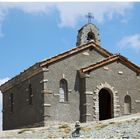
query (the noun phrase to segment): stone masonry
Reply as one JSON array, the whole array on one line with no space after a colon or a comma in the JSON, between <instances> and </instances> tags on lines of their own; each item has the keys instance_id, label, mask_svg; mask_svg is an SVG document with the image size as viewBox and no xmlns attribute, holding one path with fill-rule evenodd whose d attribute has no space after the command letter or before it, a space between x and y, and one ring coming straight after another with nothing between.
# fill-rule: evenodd
<instances>
[{"instance_id":1,"label":"stone masonry","mask_svg":"<svg viewBox=\"0 0 140 140\"><path fill-rule=\"evenodd\" d=\"M76 47L68 51L37 63L2 85L0 88L3 94L3 128L4 130L20 128L24 127L43 126L49 121L55 121L72 122L79 121L81 122L96 121L104 119L108 119L128 114L140 112L140 73L140 68L121 55L114 55L101 47L99 32L99 29L94 24L90 23L85 25L78 31Z\"/></svg>"}]
</instances>

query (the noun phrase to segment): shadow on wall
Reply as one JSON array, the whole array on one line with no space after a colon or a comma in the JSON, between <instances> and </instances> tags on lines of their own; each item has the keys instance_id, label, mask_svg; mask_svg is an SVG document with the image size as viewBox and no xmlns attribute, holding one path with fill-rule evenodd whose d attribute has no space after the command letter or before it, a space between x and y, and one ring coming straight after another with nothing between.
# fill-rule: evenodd
<instances>
[{"instance_id":1,"label":"shadow on wall","mask_svg":"<svg viewBox=\"0 0 140 140\"><path fill-rule=\"evenodd\" d=\"M77 70L75 81L74 89L75 91L79 91L80 80L79 77L79 72Z\"/></svg>"},{"instance_id":2,"label":"shadow on wall","mask_svg":"<svg viewBox=\"0 0 140 140\"><path fill-rule=\"evenodd\" d=\"M80 74L78 70L76 74L75 83L74 89L77 93L78 90L79 94L79 101L80 99L79 106L80 114L79 118L80 122L85 122L86 120L85 119L87 118L83 117L83 114L86 114L86 109L84 105L85 102L86 104L86 98L84 92L85 94L85 84L86 86L85 79L84 78L80 79Z\"/></svg>"}]
</instances>

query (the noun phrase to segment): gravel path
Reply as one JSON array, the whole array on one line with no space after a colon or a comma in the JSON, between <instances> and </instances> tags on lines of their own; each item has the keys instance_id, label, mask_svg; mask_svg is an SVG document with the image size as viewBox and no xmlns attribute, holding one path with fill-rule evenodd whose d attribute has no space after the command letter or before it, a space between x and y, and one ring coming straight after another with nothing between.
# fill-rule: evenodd
<instances>
[{"instance_id":1,"label":"gravel path","mask_svg":"<svg viewBox=\"0 0 140 140\"><path fill-rule=\"evenodd\" d=\"M84 123L80 124L81 128L80 134L80 138L95 138L110 139L114 138L119 139L125 138L124 139L132 138L130 139L139 139L140 137L140 113L137 113L137 114L120 117L108 120L96 122ZM72 138L72 136L71 135L74 130L74 123L56 122L47 122L47 124L45 127L33 128L20 129L14 130L4 131L0 132L0 138L35 138L39 139L44 138Z\"/></svg>"}]
</instances>

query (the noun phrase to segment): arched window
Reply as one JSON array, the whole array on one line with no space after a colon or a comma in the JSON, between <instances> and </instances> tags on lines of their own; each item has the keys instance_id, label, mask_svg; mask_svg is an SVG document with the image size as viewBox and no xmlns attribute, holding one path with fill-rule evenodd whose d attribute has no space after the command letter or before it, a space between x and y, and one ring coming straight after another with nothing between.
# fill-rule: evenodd
<instances>
[{"instance_id":1,"label":"arched window","mask_svg":"<svg viewBox=\"0 0 140 140\"><path fill-rule=\"evenodd\" d=\"M95 36L93 32L89 32L87 35L87 39L88 41L93 40L95 41Z\"/></svg>"},{"instance_id":2,"label":"arched window","mask_svg":"<svg viewBox=\"0 0 140 140\"><path fill-rule=\"evenodd\" d=\"M14 96L12 92L10 95L10 110L12 113L14 109L14 105L13 107L14 103Z\"/></svg>"},{"instance_id":3,"label":"arched window","mask_svg":"<svg viewBox=\"0 0 140 140\"><path fill-rule=\"evenodd\" d=\"M32 86L33 85L29 84L29 97L28 101L29 99L29 104L32 105L32 101L33 95L32 90Z\"/></svg>"},{"instance_id":4,"label":"arched window","mask_svg":"<svg viewBox=\"0 0 140 140\"><path fill-rule=\"evenodd\" d=\"M65 79L61 79L60 82L60 91L59 89L60 97L60 102L64 102L68 101L68 85L66 80Z\"/></svg>"},{"instance_id":5,"label":"arched window","mask_svg":"<svg viewBox=\"0 0 140 140\"><path fill-rule=\"evenodd\" d=\"M131 112L131 97L128 95L126 95L124 99L124 114L130 114Z\"/></svg>"}]
</instances>

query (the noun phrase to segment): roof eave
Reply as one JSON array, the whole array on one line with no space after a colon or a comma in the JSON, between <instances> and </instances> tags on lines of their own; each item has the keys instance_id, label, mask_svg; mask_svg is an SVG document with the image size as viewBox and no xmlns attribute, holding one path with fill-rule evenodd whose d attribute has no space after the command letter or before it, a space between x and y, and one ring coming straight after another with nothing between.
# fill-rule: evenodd
<instances>
[{"instance_id":1,"label":"roof eave","mask_svg":"<svg viewBox=\"0 0 140 140\"><path fill-rule=\"evenodd\" d=\"M109 52L101 47L97 44L94 42L92 41L88 43L74 48L70 50L63 53L57 55L53 57L46 60L40 62L40 66L42 67L50 64L57 61L65 58L75 54L79 52L88 48L94 48L100 53L106 57L110 56L113 54Z\"/></svg>"},{"instance_id":2,"label":"roof eave","mask_svg":"<svg viewBox=\"0 0 140 140\"><path fill-rule=\"evenodd\" d=\"M108 58L95 64L89 66L81 69L80 72L84 73L88 73L92 71L96 70L96 69L106 65L115 61L121 61L123 63L138 74L140 74L140 67L136 65L130 61L126 58L120 55L114 55L112 56L111 56Z\"/></svg>"}]
</instances>

